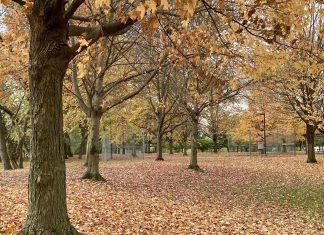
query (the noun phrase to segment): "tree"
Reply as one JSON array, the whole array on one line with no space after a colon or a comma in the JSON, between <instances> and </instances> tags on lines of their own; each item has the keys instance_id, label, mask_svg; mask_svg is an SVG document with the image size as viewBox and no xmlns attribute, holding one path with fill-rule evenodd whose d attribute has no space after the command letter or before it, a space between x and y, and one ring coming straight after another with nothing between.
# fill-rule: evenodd
<instances>
[{"instance_id":1,"label":"tree","mask_svg":"<svg viewBox=\"0 0 324 235\"><path fill-rule=\"evenodd\" d=\"M67 213L66 200L65 167L63 148L63 131L62 92L63 82L69 62L77 55L89 47L103 37L125 33L129 27L139 20L143 19L146 13L156 13L158 7L165 11L170 8L168 1L130 1L124 2L114 1L104 4L100 1L96 2L100 5L93 10L94 14L88 16L75 14L76 12L82 13L85 0L73 0L69 2L56 0L37 0L33 1L11 0L26 9L30 29L29 68L29 81L32 131L31 146L31 160L29 182L29 203L27 220L24 230L24 234L77 234L76 230L70 224ZM172 11L179 15L182 25L186 26L197 7L197 0L189 1L180 1L174 1ZM253 15L258 6L262 6L260 11L269 6L280 9L280 14L284 15L288 12L280 6L292 6L291 1L280 3L268 0L266 4L258 0L251 10L250 4L239 4L246 2L242 0L236 7L242 7L245 13L254 10ZM225 15L227 21L235 21L247 31L252 31L245 21L241 22L228 13L235 12L225 4L220 4L220 10L214 5L207 5L206 1L202 1L208 8L220 15ZM278 33L277 26L282 27L281 23L272 24L271 19L277 17L269 17L269 25L273 26L260 31L267 33L267 40L273 40ZM75 46L68 45L70 37L83 37ZM101 21L100 15L109 12L112 17L106 22ZM256 32L264 25L257 20L255 24ZM76 24L72 19L76 19L86 24L81 26ZM280 30L281 36L286 30ZM8 1L1 1L8 4Z\"/></svg>"},{"instance_id":2,"label":"tree","mask_svg":"<svg viewBox=\"0 0 324 235\"><path fill-rule=\"evenodd\" d=\"M156 123L154 133L156 137L157 141L157 152L156 161L163 161L164 159L162 155L163 150L162 147L163 138L166 134L170 133L169 139L169 145L172 140L172 131L179 126L182 125L181 117L181 112L178 106L178 95L172 97L173 90L177 89L176 82L175 84L174 79L178 79L173 76L169 69L164 69L153 81L151 86L148 87L148 91L150 95L147 95L146 98L150 106L151 110L155 117Z\"/></svg>"},{"instance_id":3,"label":"tree","mask_svg":"<svg viewBox=\"0 0 324 235\"><path fill-rule=\"evenodd\" d=\"M245 91L244 97L240 100L248 107L239 109L235 116L235 119L230 126L229 135L232 140L238 143L254 142L264 141L264 125L266 130L266 138L276 135L284 138L285 134L290 135L295 135L295 138L299 139L302 137L300 129L300 122L295 118L291 109L282 105L282 103L278 101L278 94L273 92L273 90L268 87L261 81L259 81L249 87ZM287 140L281 139L282 143ZM263 122L265 118L265 126ZM284 144L282 148L286 148ZM264 112L265 117L262 117Z\"/></svg>"},{"instance_id":4,"label":"tree","mask_svg":"<svg viewBox=\"0 0 324 235\"><path fill-rule=\"evenodd\" d=\"M322 34L323 26L323 4L316 1L309 1L304 7L302 14L298 15L298 21L296 28L292 33L293 40L291 41L291 45L272 48L263 54L263 59L271 56L272 60L271 64L266 65L261 61L259 61L259 66L262 65L262 69L258 74L263 77L267 78L267 86L277 94L278 98L283 105L289 104L291 108L305 124L306 128L307 160L308 163L316 163L314 145L315 131L324 121L324 90L323 57L323 38ZM294 44L299 44L298 49Z\"/></svg>"},{"instance_id":5,"label":"tree","mask_svg":"<svg viewBox=\"0 0 324 235\"><path fill-rule=\"evenodd\" d=\"M134 47L137 43L136 38L132 40L130 36L126 38L119 38L115 36L109 39L104 39L90 50L88 50L88 54L84 56L78 66L72 63L72 74L71 79L73 87L73 93L77 99L81 110L85 113L89 120L89 131L87 143L87 170L83 177L85 179L89 179L102 180L103 178L99 172L99 160L100 144L99 135L101 119L106 112L140 93L144 88L153 78L157 74L160 64L155 65L152 63L150 68L142 67L145 62L141 52L144 48L138 48L135 52ZM82 82L78 85L78 78L82 78ZM82 93L80 87L83 87L84 91ZM129 64L131 60L135 62Z\"/></svg>"},{"instance_id":6,"label":"tree","mask_svg":"<svg viewBox=\"0 0 324 235\"><path fill-rule=\"evenodd\" d=\"M79 27L69 23L74 14L84 2L83 0L74 0L65 8L66 2L60 1L41 1L27 2L15 0L15 2L28 9L27 15L30 28L30 56L29 79L32 129L30 174L29 179L29 203L27 221L24 230L24 234L77 234L76 230L70 224L67 213L66 200L65 167L63 147L62 94L63 80L69 63L76 55L88 47L79 43L72 47L68 45L68 37L85 35L85 39L89 41L89 46L101 37L121 33L135 22L131 19L123 23L118 21L112 21L108 23L91 27Z\"/></svg>"},{"instance_id":7,"label":"tree","mask_svg":"<svg viewBox=\"0 0 324 235\"><path fill-rule=\"evenodd\" d=\"M216 153L218 152L219 144L219 140L224 137L233 125L233 120L232 115L234 115L230 113L229 103L224 103L220 104L217 104L214 106L206 108L208 109L203 113L203 117L206 119L207 123L203 129L205 134L210 138L212 139L213 143L213 152Z\"/></svg>"},{"instance_id":8,"label":"tree","mask_svg":"<svg viewBox=\"0 0 324 235\"><path fill-rule=\"evenodd\" d=\"M210 70L208 79L204 79L206 75L198 70L198 72L191 69L180 69L178 72L179 81L178 90L180 94L179 102L186 112L191 124L191 157L189 169L200 170L197 159L198 138L199 132L199 122L204 111L208 108L219 104L236 96L243 87L246 86L246 81L239 81L231 67L224 66L224 69L219 70L215 69ZM231 85L235 78L235 88Z\"/></svg>"}]
</instances>

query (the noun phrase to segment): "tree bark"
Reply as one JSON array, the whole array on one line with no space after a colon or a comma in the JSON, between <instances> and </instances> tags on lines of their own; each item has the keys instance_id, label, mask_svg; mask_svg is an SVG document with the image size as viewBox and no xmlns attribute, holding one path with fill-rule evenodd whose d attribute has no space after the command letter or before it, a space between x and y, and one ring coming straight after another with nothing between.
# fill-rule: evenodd
<instances>
[{"instance_id":1,"label":"tree bark","mask_svg":"<svg viewBox=\"0 0 324 235\"><path fill-rule=\"evenodd\" d=\"M188 155L187 150L187 141L188 137L187 133L189 132L185 131L186 132L182 133L182 141L183 151L183 155L186 156Z\"/></svg>"},{"instance_id":2,"label":"tree bark","mask_svg":"<svg viewBox=\"0 0 324 235\"><path fill-rule=\"evenodd\" d=\"M315 132L316 128L312 125L308 124L306 124L306 135L307 153L307 163L316 163L317 161L315 157L314 143L315 137Z\"/></svg>"},{"instance_id":3,"label":"tree bark","mask_svg":"<svg viewBox=\"0 0 324 235\"><path fill-rule=\"evenodd\" d=\"M198 165L197 157L198 139L198 119L194 119L192 123L191 143L191 159L189 167L189 169L200 170L200 168Z\"/></svg>"},{"instance_id":4,"label":"tree bark","mask_svg":"<svg viewBox=\"0 0 324 235\"><path fill-rule=\"evenodd\" d=\"M67 56L67 24L62 20L64 9L64 4L52 4L47 1L37 1L33 8L32 12L29 16L30 30L30 57L29 78L31 110L32 137L31 140L31 156L29 180L28 205L28 211L27 220L23 232L26 235L56 235L79 234L71 225L67 214L66 195L66 182L65 165L63 141L63 127L62 94L63 80L65 75L69 60Z\"/></svg>"},{"instance_id":5,"label":"tree bark","mask_svg":"<svg viewBox=\"0 0 324 235\"><path fill-rule=\"evenodd\" d=\"M169 145L169 154L173 154L173 140L172 136L168 139Z\"/></svg>"},{"instance_id":6,"label":"tree bark","mask_svg":"<svg viewBox=\"0 0 324 235\"><path fill-rule=\"evenodd\" d=\"M123 140L122 145L122 155L125 155L126 154L125 143Z\"/></svg>"},{"instance_id":7,"label":"tree bark","mask_svg":"<svg viewBox=\"0 0 324 235\"><path fill-rule=\"evenodd\" d=\"M86 148L88 133L88 125L87 125L80 123L79 126L81 134L81 140L80 144L78 148L79 159L82 159L82 155L86 153Z\"/></svg>"},{"instance_id":8,"label":"tree bark","mask_svg":"<svg viewBox=\"0 0 324 235\"><path fill-rule=\"evenodd\" d=\"M218 141L217 134L213 134L213 152L216 153L218 152L218 145L217 147Z\"/></svg>"},{"instance_id":9,"label":"tree bark","mask_svg":"<svg viewBox=\"0 0 324 235\"><path fill-rule=\"evenodd\" d=\"M162 153L162 141L163 135L161 130L160 129L159 127L157 134L157 155L156 160L159 161L164 161L164 159Z\"/></svg>"},{"instance_id":10,"label":"tree bark","mask_svg":"<svg viewBox=\"0 0 324 235\"><path fill-rule=\"evenodd\" d=\"M90 125L88 138L87 145L87 160L88 158L87 170L83 176L82 177L83 179L104 180L104 178L100 175L99 170L99 162L100 142L99 137L100 123L101 115L95 112L92 112L90 119Z\"/></svg>"},{"instance_id":11,"label":"tree bark","mask_svg":"<svg viewBox=\"0 0 324 235\"><path fill-rule=\"evenodd\" d=\"M78 158L81 159L82 159L82 156L85 152L86 154L86 148L87 140L88 136L87 135L83 135L85 136L82 136L82 139L80 144L78 148Z\"/></svg>"},{"instance_id":12,"label":"tree bark","mask_svg":"<svg viewBox=\"0 0 324 235\"><path fill-rule=\"evenodd\" d=\"M6 143L6 137L7 133L6 128L1 112L0 113L0 156L2 160L4 168L4 170L9 170L13 169L10 163L10 160Z\"/></svg>"},{"instance_id":13,"label":"tree bark","mask_svg":"<svg viewBox=\"0 0 324 235\"><path fill-rule=\"evenodd\" d=\"M64 150L65 158L68 159L69 157L73 157L73 155L71 149L71 142L69 134L67 132L65 133L64 134Z\"/></svg>"}]
</instances>

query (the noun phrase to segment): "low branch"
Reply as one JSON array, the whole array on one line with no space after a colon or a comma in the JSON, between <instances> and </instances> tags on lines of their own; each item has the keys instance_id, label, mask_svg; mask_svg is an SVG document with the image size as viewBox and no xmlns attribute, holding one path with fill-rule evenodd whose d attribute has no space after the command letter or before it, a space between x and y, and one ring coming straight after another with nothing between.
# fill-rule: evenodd
<instances>
[{"instance_id":1,"label":"low branch","mask_svg":"<svg viewBox=\"0 0 324 235\"><path fill-rule=\"evenodd\" d=\"M150 70L139 73L132 75L129 76L124 78L119 79L115 81L113 81L108 84L107 85L104 90L104 93L107 93L115 87L124 82L126 82L132 79L142 75L148 74L154 71L154 69L150 69Z\"/></svg>"},{"instance_id":2,"label":"low branch","mask_svg":"<svg viewBox=\"0 0 324 235\"><path fill-rule=\"evenodd\" d=\"M74 60L72 63L72 72L71 81L73 88L74 92L73 93L77 98L79 105L81 109L88 117L90 114L90 110L88 106L86 104L83 99L78 85L77 78L77 68Z\"/></svg>"},{"instance_id":3,"label":"low branch","mask_svg":"<svg viewBox=\"0 0 324 235\"><path fill-rule=\"evenodd\" d=\"M95 19L96 16L76 16L74 15L70 17L70 19L84 22L90 22Z\"/></svg>"},{"instance_id":4,"label":"low branch","mask_svg":"<svg viewBox=\"0 0 324 235\"><path fill-rule=\"evenodd\" d=\"M73 15L77 10L84 2L86 0L74 0L68 7L64 15L64 18L65 22L69 22L68 21Z\"/></svg>"}]
</instances>

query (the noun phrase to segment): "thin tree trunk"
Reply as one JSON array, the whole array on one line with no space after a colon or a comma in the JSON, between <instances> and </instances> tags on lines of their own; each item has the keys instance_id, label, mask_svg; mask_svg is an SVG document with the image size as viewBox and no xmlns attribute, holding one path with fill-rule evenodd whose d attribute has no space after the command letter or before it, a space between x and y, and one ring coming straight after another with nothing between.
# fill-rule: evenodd
<instances>
[{"instance_id":1,"label":"thin tree trunk","mask_svg":"<svg viewBox=\"0 0 324 235\"><path fill-rule=\"evenodd\" d=\"M86 151L87 138L88 138L86 134L85 136L82 136L82 139L80 144L78 148L78 156L79 154L78 158L81 159L82 159L82 155L87 152Z\"/></svg>"},{"instance_id":2,"label":"thin tree trunk","mask_svg":"<svg viewBox=\"0 0 324 235\"><path fill-rule=\"evenodd\" d=\"M316 130L314 126L307 124L306 125L306 135L307 153L307 163L316 163L317 161L315 157L314 143L315 137L315 130Z\"/></svg>"},{"instance_id":3,"label":"thin tree trunk","mask_svg":"<svg viewBox=\"0 0 324 235\"><path fill-rule=\"evenodd\" d=\"M0 115L0 155L4 166L4 170L9 170L13 169L10 163L10 160L6 143L6 137L7 133L5 124L1 112Z\"/></svg>"},{"instance_id":4,"label":"thin tree trunk","mask_svg":"<svg viewBox=\"0 0 324 235\"><path fill-rule=\"evenodd\" d=\"M183 147L183 155L186 156L188 155L187 150L187 142L188 136L185 132L185 135L184 133L182 137Z\"/></svg>"},{"instance_id":5,"label":"thin tree trunk","mask_svg":"<svg viewBox=\"0 0 324 235\"><path fill-rule=\"evenodd\" d=\"M213 134L213 152L216 153L218 152L218 148L217 143L218 145L218 139L216 134Z\"/></svg>"},{"instance_id":6,"label":"thin tree trunk","mask_svg":"<svg viewBox=\"0 0 324 235\"><path fill-rule=\"evenodd\" d=\"M23 158L24 156L23 149L26 137L27 125L29 120L29 116L27 116L24 121L23 131L22 135L19 140L16 152L18 156L18 166L21 170L23 167Z\"/></svg>"},{"instance_id":7,"label":"thin tree trunk","mask_svg":"<svg viewBox=\"0 0 324 235\"><path fill-rule=\"evenodd\" d=\"M66 52L67 34L67 24L62 20L64 9L64 4L59 10L57 6L38 2L29 16L30 28L30 56L29 79L31 106L31 120L32 128L30 172L29 176L28 209L27 219L23 233L25 235L56 235L79 234L71 225L67 214L66 195L66 181L63 136L62 88L64 78L68 64ZM44 18L44 10L48 16Z\"/></svg>"},{"instance_id":8,"label":"thin tree trunk","mask_svg":"<svg viewBox=\"0 0 324 235\"><path fill-rule=\"evenodd\" d=\"M99 170L99 160L100 144L99 135L100 123L101 115L99 114L95 114L95 112L93 112L90 119L90 125L88 138L87 145L87 160L88 158L87 170L83 176L82 177L83 179L104 180L104 178L100 175Z\"/></svg>"},{"instance_id":9,"label":"thin tree trunk","mask_svg":"<svg viewBox=\"0 0 324 235\"><path fill-rule=\"evenodd\" d=\"M122 145L122 155L125 155L126 151L125 146L125 142L123 140Z\"/></svg>"},{"instance_id":10,"label":"thin tree trunk","mask_svg":"<svg viewBox=\"0 0 324 235\"><path fill-rule=\"evenodd\" d=\"M162 153L162 141L163 135L159 127L157 135L157 155L156 160L159 161L163 161L164 159Z\"/></svg>"},{"instance_id":11,"label":"thin tree trunk","mask_svg":"<svg viewBox=\"0 0 324 235\"><path fill-rule=\"evenodd\" d=\"M198 165L197 160L197 156L198 138L198 119L197 119L193 121L192 125L191 142L191 159L189 167L189 169L200 170L200 168Z\"/></svg>"},{"instance_id":12,"label":"thin tree trunk","mask_svg":"<svg viewBox=\"0 0 324 235\"><path fill-rule=\"evenodd\" d=\"M88 133L88 126L84 120L82 124L82 122L79 123L79 126L81 134L81 141L79 146L77 150L78 154L78 158L81 159L82 159L82 154L83 156L86 152L86 148ZM73 65L73 69L75 69L75 65ZM74 73L73 76L76 76ZM75 73L75 71L72 72Z\"/></svg>"},{"instance_id":13,"label":"thin tree trunk","mask_svg":"<svg viewBox=\"0 0 324 235\"><path fill-rule=\"evenodd\" d=\"M151 145L151 141L149 140L148 142L147 140L146 153L150 153L151 151L150 152Z\"/></svg>"},{"instance_id":14,"label":"thin tree trunk","mask_svg":"<svg viewBox=\"0 0 324 235\"><path fill-rule=\"evenodd\" d=\"M173 154L173 140L172 136L168 139L169 141L168 140L169 143L169 154Z\"/></svg>"},{"instance_id":15,"label":"thin tree trunk","mask_svg":"<svg viewBox=\"0 0 324 235\"><path fill-rule=\"evenodd\" d=\"M19 159L19 168L22 169L23 169L23 159L24 155L23 157L23 151L22 151L20 156Z\"/></svg>"}]
</instances>

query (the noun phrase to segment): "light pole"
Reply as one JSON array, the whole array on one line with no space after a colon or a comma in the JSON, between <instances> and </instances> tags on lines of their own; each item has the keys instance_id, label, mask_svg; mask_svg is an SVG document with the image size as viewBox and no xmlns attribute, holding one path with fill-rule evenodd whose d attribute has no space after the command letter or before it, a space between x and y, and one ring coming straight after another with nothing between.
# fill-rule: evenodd
<instances>
[{"instance_id":1,"label":"light pole","mask_svg":"<svg viewBox=\"0 0 324 235\"><path fill-rule=\"evenodd\" d=\"M261 112L257 113L259 115L263 115L263 133L264 145L263 152L266 156L267 152L266 147L266 127L265 116L265 112Z\"/></svg>"}]
</instances>

